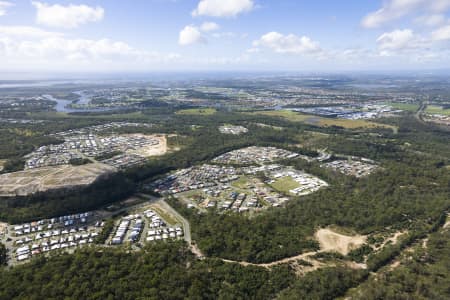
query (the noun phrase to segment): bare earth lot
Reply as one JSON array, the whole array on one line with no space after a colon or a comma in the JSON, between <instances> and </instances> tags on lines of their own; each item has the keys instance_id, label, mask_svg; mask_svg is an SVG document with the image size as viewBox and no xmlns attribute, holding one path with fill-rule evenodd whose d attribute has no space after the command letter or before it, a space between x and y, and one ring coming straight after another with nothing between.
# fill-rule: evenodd
<instances>
[{"instance_id":1,"label":"bare earth lot","mask_svg":"<svg viewBox=\"0 0 450 300\"><path fill-rule=\"evenodd\" d=\"M165 135L151 135L135 134L131 134L133 135L128 135L126 136L145 137L149 137L153 139L159 140L159 144L157 145L148 146L144 147L134 150L128 150L126 151L127 153L140 155L145 157L165 155L168 149L167 144L167 140Z\"/></svg>"},{"instance_id":2,"label":"bare earth lot","mask_svg":"<svg viewBox=\"0 0 450 300\"><path fill-rule=\"evenodd\" d=\"M96 163L79 166L62 166L48 167L5 174L0 175L0 196L5 196L26 195L40 191L43 191L65 187L89 185L93 182L101 175L114 172L117 170L104 164Z\"/></svg>"},{"instance_id":3,"label":"bare earth lot","mask_svg":"<svg viewBox=\"0 0 450 300\"><path fill-rule=\"evenodd\" d=\"M316 232L315 237L320 243L320 247L322 251L326 251L337 252L343 255L347 255L350 251L359 247L366 242L366 236L358 235L353 236L349 236L337 233L329 229L325 228L324 229L320 229Z\"/></svg>"}]
</instances>

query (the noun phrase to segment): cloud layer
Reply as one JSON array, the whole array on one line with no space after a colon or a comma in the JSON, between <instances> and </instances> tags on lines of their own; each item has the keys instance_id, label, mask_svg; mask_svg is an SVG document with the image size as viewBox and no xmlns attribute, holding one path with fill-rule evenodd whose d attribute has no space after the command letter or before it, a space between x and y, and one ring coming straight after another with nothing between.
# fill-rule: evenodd
<instances>
[{"instance_id":1,"label":"cloud layer","mask_svg":"<svg viewBox=\"0 0 450 300\"><path fill-rule=\"evenodd\" d=\"M269 32L264 35L258 40L253 42L253 47L261 47L268 48L278 53L285 54L283 53L294 54L308 54L317 53L322 51L317 42L313 41L313 40L306 36L299 36L292 34L284 35L280 33L276 32ZM257 50L253 50L249 52L253 52Z\"/></svg>"},{"instance_id":2,"label":"cloud layer","mask_svg":"<svg viewBox=\"0 0 450 300\"><path fill-rule=\"evenodd\" d=\"M387 0L379 10L370 13L364 17L361 23L364 27L369 28L374 28L382 26L388 22L396 20L405 16L413 12L419 11L433 14L440 13L447 11L450 7L450 0Z\"/></svg>"},{"instance_id":3,"label":"cloud layer","mask_svg":"<svg viewBox=\"0 0 450 300\"><path fill-rule=\"evenodd\" d=\"M92 7L85 5L75 5L71 4L67 6L56 4L52 5L36 1L31 2L37 10L36 21L38 24L52 27L67 28L69 29L78 27L81 25L92 22L97 22L103 19L104 15L104 9L100 7Z\"/></svg>"},{"instance_id":4,"label":"cloud layer","mask_svg":"<svg viewBox=\"0 0 450 300\"><path fill-rule=\"evenodd\" d=\"M0 16L2 16L6 15L7 11L8 8L14 5L10 2L4 1L0 1Z\"/></svg>"},{"instance_id":5,"label":"cloud layer","mask_svg":"<svg viewBox=\"0 0 450 300\"><path fill-rule=\"evenodd\" d=\"M132 65L135 68L147 67L153 63L163 63L176 60L180 57L178 54L169 54L165 55L155 52L144 51L136 49L124 42L107 39L100 39L96 40L92 39L72 38L68 37L62 33L47 31L35 27L19 26L0 26L0 56L3 60L2 63L4 68L15 68L23 66L30 68L36 67L43 68L50 68L67 66L74 69L81 68L90 69L100 67L104 69L117 67L118 68L130 68Z\"/></svg>"}]
</instances>

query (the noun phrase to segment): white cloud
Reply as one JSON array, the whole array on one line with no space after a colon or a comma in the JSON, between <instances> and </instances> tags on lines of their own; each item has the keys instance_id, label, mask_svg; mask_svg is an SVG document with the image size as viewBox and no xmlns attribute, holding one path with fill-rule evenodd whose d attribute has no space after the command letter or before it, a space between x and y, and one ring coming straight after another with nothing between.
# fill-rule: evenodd
<instances>
[{"instance_id":1,"label":"white cloud","mask_svg":"<svg viewBox=\"0 0 450 300\"><path fill-rule=\"evenodd\" d=\"M443 12L449 9L450 7L450 0L429 0L424 2L428 5L429 5L430 9L435 12Z\"/></svg>"},{"instance_id":2,"label":"white cloud","mask_svg":"<svg viewBox=\"0 0 450 300\"><path fill-rule=\"evenodd\" d=\"M0 24L0 37L3 36L13 36L17 38L45 38L62 36L64 34L57 32L46 31L39 28L28 26L1 26Z\"/></svg>"},{"instance_id":3,"label":"white cloud","mask_svg":"<svg viewBox=\"0 0 450 300\"><path fill-rule=\"evenodd\" d=\"M401 50L409 48L415 48L415 37L413 31L409 29L405 29L403 30L395 30L391 32L384 33L378 37L377 42L379 50Z\"/></svg>"},{"instance_id":4,"label":"white cloud","mask_svg":"<svg viewBox=\"0 0 450 300\"><path fill-rule=\"evenodd\" d=\"M7 11L8 8L14 5L10 2L4 1L0 1L0 16L2 16L6 15Z\"/></svg>"},{"instance_id":5,"label":"white cloud","mask_svg":"<svg viewBox=\"0 0 450 300\"><path fill-rule=\"evenodd\" d=\"M200 26L200 30L204 32L209 32L218 30L220 27L217 23L213 22L205 22Z\"/></svg>"},{"instance_id":6,"label":"white cloud","mask_svg":"<svg viewBox=\"0 0 450 300\"><path fill-rule=\"evenodd\" d=\"M225 31L221 32L216 32L210 35L214 38L219 39L244 39L248 38L249 34L247 33L240 33L229 31Z\"/></svg>"},{"instance_id":7,"label":"white cloud","mask_svg":"<svg viewBox=\"0 0 450 300\"><path fill-rule=\"evenodd\" d=\"M379 27L388 22L404 17L413 12L418 11L428 11L437 14L444 12L450 8L450 0L387 0L379 10L370 13L362 19L362 25L367 28L374 28Z\"/></svg>"},{"instance_id":8,"label":"white cloud","mask_svg":"<svg viewBox=\"0 0 450 300\"><path fill-rule=\"evenodd\" d=\"M446 19L444 15L442 14L432 14L430 15L424 15L419 17L415 19L415 22L420 25L428 26L429 27L433 27L438 26L444 23L445 23Z\"/></svg>"},{"instance_id":9,"label":"white cloud","mask_svg":"<svg viewBox=\"0 0 450 300\"><path fill-rule=\"evenodd\" d=\"M277 32L269 32L261 37L259 40L253 42L253 48L262 47L268 48L278 53L301 54L317 54L323 51L322 50L317 43L306 36L300 37L294 34L284 35Z\"/></svg>"},{"instance_id":10,"label":"white cloud","mask_svg":"<svg viewBox=\"0 0 450 300\"><path fill-rule=\"evenodd\" d=\"M96 22L102 20L104 16L104 9L100 7L92 7L85 5L75 5L71 4L67 6L56 4L52 5L36 1L31 2L36 7L37 11L36 20L38 24L54 27L69 28L75 28L90 22Z\"/></svg>"},{"instance_id":11,"label":"white cloud","mask_svg":"<svg viewBox=\"0 0 450 300\"><path fill-rule=\"evenodd\" d=\"M248 49L245 51L248 53L257 53L261 52L261 49L257 47L253 47Z\"/></svg>"},{"instance_id":12,"label":"white cloud","mask_svg":"<svg viewBox=\"0 0 450 300\"><path fill-rule=\"evenodd\" d=\"M2 63L0 69L49 69L64 70L68 69L83 70L105 70L113 68L120 70L131 69L141 69L151 66L156 63L164 63L176 61L181 57L176 53L162 54L157 52L145 51L136 49L124 42L105 39L96 40L92 39L68 38L61 33L44 31L38 28L22 26L0 26L0 57L2 57Z\"/></svg>"},{"instance_id":13,"label":"white cloud","mask_svg":"<svg viewBox=\"0 0 450 300\"><path fill-rule=\"evenodd\" d=\"M199 43L205 43L206 41L199 29L196 27L191 25L187 25L189 26L185 26L180 32L179 35L179 39L178 41L180 45L185 46L194 44Z\"/></svg>"},{"instance_id":14,"label":"white cloud","mask_svg":"<svg viewBox=\"0 0 450 300\"><path fill-rule=\"evenodd\" d=\"M255 7L253 0L200 0L196 9L192 13L193 16L200 16L223 17L234 17L242 13L250 11Z\"/></svg>"},{"instance_id":15,"label":"white cloud","mask_svg":"<svg viewBox=\"0 0 450 300\"><path fill-rule=\"evenodd\" d=\"M204 65L218 65L222 66L235 65L239 65L241 64L250 62L250 56L246 54L243 54L238 56L234 57L212 56L214 57L198 57L191 60L191 62L195 64L195 65L199 64Z\"/></svg>"},{"instance_id":16,"label":"white cloud","mask_svg":"<svg viewBox=\"0 0 450 300\"><path fill-rule=\"evenodd\" d=\"M432 32L431 36L432 40L437 41L439 41L450 40L450 25L446 25Z\"/></svg>"},{"instance_id":17,"label":"white cloud","mask_svg":"<svg viewBox=\"0 0 450 300\"><path fill-rule=\"evenodd\" d=\"M368 14L362 21L362 26L369 28L379 27L384 23L397 19L406 15L421 5L425 0L389 0L384 3L383 7L376 11Z\"/></svg>"}]
</instances>

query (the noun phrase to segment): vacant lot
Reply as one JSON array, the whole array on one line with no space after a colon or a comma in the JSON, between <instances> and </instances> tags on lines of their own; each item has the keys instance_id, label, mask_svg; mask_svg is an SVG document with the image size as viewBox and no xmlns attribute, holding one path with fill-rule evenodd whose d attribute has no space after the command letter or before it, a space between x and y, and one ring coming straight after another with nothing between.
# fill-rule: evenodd
<instances>
[{"instance_id":1,"label":"vacant lot","mask_svg":"<svg viewBox=\"0 0 450 300\"><path fill-rule=\"evenodd\" d=\"M88 185L95 181L100 175L115 172L116 169L104 164L97 163L78 166L59 166L34 169L0 175L0 196L28 195L36 192L68 187Z\"/></svg>"},{"instance_id":2,"label":"vacant lot","mask_svg":"<svg viewBox=\"0 0 450 300\"><path fill-rule=\"evenodd\" d=\"M135 150L130 150L132 149L125 151L128 153L140 155L146 157L156 156L160 156L166 154L168 149L167 146L167 140L165 136L166 135L151 135L135 134L127 135L129 136L142 137L146 137L150 139L155 139L159 141L158 145L150 145L139 148Z\"/></svg>"},{"instance_id":3,"label":"vacant lot","mask_svg":"<svg viewBox=\"0 0 450 300\"><path fill-rule=\"evenodd\" d=\"M350 236L337 233L328 228L320 229L314 234L316 238L320 244L321 251L337 252L343 255L347 255L351 250L358 248L366 242L366 236L358 235Z\"/></svg>"},{"instance_id":4,"label":"vacant lot","mask_svg":"<svg viewBox=\"0 0 450 300\"><path fill-rule=\"evenodd\" d=\"M177 111L176 114L181 115L214 115L217 111L216 109L212 108L195 108L193 109L186 109Z\"/></svg>"},{"instance_id":5,"label":"vacant lot","mask_svg":"<svg viewBox=\"0 0 450 300\"><path fill-rule=\"evenodd\" d=\"M353 120L330 118L325 118L317 116L309 115L287 110L281 110L277 111L264 111L254 112L250 114L257 114L269 116L274 117L280 117L292 122L299 122L317 126L325 127L336 126L342 127L350 129L363 128L377 128L375 127L392 129L394 130L393 126L372 122L364 120Z\"/></svg>"}]
</instances>

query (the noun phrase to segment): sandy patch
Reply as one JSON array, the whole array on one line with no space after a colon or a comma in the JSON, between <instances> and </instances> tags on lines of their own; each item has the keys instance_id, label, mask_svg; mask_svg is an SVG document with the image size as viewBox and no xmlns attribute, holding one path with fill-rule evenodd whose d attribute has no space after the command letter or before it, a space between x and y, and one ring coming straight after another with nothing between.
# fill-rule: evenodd
<instances>
[{"instance_id":1,"label":"sandy patch","mask_svg":"<svg viewBox=\"0 0 450 300\"><path fill-rule=\"evenodd\" d=\"M407 231L402 231L400 232L396 232L393 236L389 237L386 241L386 243L388 242L392 242L392 244L396 244L397 243L400 236L402 236L402 235L407 233Z\"/></svg>"},{"instance_id":2,"label":"sandy patch","mask_svg":"<svg viewBox=\"0 0 450 300\"><path fill-rule=\"evenodd\" d=\"M321 251L337 252L343 255L347 255L350 251L359 247L366 243L366 236L358 235L353 236L349 236L341 234L335 232L330 229L324 228L325 229L320 229L315 233L315 237L320 244Z\"/></svg>"},{"instance_id":3,"label":"sandy patch","mask_svg":"<svg viewBox=\"0 0 450 300\"><path fill-rule=\"evenodd\" d=\"M444 229L450 228L450 214L447 215L447 220L443 226L443 230Z\"/></svg>"},{"instance_id":4,"label":"sandy patch","mask_svg":"<svg viewBox=\"0 0 450 300\"><path fill-rule=\"evenodd\" d=\"M401 265L401 264L400 260L397 260L393 262L389 267L390 270L393 270Z\"/></svg>"},{"instance_id":5,"label":"sandy patch","mask_svg":"<svg viewBox=\"0 0 450 300\"><path fill-rule=\"evenodd\" d=\"M386 246L389 242L390 243L393 245L395 245L398 241L401 236L407 233L407 231L400 231L396 232L391 236L384 240L382 244L379 246L374 248L375 250L379 250Z\"/></svg>"},{"instance_id":6,"label":"sandy patch","mask_svg":"<svg viewBox=\"0 0 450 300\"><path fill-rule=\"evenodd\" d=\"M6 223L0 222L0 235L4 235L6 232L6 228L7 230L8 224Z\"/></svg>"}]
</instances>

